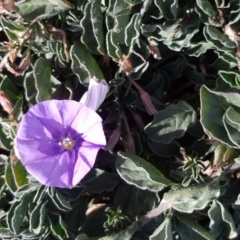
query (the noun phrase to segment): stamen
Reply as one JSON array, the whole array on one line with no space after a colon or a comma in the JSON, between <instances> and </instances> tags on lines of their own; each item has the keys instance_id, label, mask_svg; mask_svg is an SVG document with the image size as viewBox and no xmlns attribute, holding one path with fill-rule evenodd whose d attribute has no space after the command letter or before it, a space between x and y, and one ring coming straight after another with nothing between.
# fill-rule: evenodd
<instances>
[{"instance_id":1,"label":"stamen","mask_svg":"<svg viewBox=\"0 0 240 240\"><path fill-rule=\"evenodd\" d=\"M61 142L57 143L65 149L72 149L74 146L74 140L72 138L66 137L68 138L64 138Z\"/></svg>"}]
</instances>

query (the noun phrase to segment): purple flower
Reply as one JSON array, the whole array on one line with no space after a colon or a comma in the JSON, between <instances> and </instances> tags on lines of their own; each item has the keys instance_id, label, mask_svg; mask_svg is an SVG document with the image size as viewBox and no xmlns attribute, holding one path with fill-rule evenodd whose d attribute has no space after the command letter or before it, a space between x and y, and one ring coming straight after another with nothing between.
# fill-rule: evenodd
<instances>
[{"instance_id":1,"label":"purple flower","mask_svg":"<svg viewBox=\"0 0 240 240\"><path fill-rule=\"evenodd\" d=\"M47 186L52 186L64 188L67 187L72 187L79 183L82 178L86 175L93 166L95 162L96 156L100 148L105 148L106 142L102 126L102 120L98 114L87 106L72 100L47 100L39 103L35 105L25 114L20 122L16 138L16 147L18 156L21 160L27 171L41 183ZM87 102L92 106L99 106L105 98L106 92L101 95L101 99L95 99ZM93 93L90 86L87 94ZM99 90L103 89L99 86ZM97 100L98 104L94 104Z\"/></svg>"},{"instance_id":2,"label":"purple flower","mask_svg":"<svg viewBox=\"0 0 240 240\"><path fill-rule=\"evenodd\" d=\"M92 77L94 78L90 79L89 88L87 92L83 95L80 101L80 103L82 103L89 107L90 108L96 111L104 100L109 90L109 87L105 80L103 80L99 81L96 77Z\"/></svg>"}]
</instances>

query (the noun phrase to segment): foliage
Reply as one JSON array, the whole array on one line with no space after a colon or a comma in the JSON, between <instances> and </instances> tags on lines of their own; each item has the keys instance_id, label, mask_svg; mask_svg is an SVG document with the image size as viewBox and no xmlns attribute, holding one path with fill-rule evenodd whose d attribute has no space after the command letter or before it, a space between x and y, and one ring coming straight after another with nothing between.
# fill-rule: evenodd
<instances>
[{"instance_id":1,"label":"foliage","mask_svg":"<svg viewBox=\"0 0 240 240\"><path fill-rule=\"evenodd\" d=\"M1 3L0 14L0 105L0 239L100 239L104 240L143 239L238 239L240 225L240 183L239 179L240 157L240 42L239 34L240 5L238 0L101 0L47 0L43 1L33 0L18 1L8 0ZM21 117L33 105L46 99L70 99L79 101L93 76L106 80L111 88L107 97L98 112L103 119L103 127L108 142L106 150L100 150L94 167L77 186L71 189L63 189L43 186L27 173L17 155L14 139Z\"/></svg>"}]
</instances>

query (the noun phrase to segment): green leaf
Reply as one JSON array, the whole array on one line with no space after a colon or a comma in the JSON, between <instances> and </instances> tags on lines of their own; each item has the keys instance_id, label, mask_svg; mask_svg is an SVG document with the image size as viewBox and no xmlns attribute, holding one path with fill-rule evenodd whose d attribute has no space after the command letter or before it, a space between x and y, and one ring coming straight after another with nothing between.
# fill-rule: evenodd
<instances>
[{"instance_id":1,"label":"green leaf","mask_svg":"<svg viewBox=\"0 0 240 240\"><path fill-rule=\"evenodd\" d=\"M91 54L83 44L79 41L75 41L70 50L70 54L72 62L71 67L73 71L77 76L79 80L83 85L87 87L90 79L95 76L96 78L100 79L104 79L103 73L102 72L97 63Z\"/></svg>"},{"instance_id":2,"label":"green leaf","mask_svg":"<svg viewBox=\"0 0 240 240\"><path fill-rule=\"evenodd\" d=\"M208 204L208 203L214 199L218 198L220 194L220 188L217 182L213 182L207 185L200 185L176 190L168 192L164 194L162 202L164 203L165 202L169 204L175 209L178 211L187 213L191 213L195 210L200 210L205 208Z\"/></svg>"},{"instance_id":3,"label":"green leaf","mask_svg":"<svg viewBox=\"0 0 240 240\"><path fill-rule=\"evenodd\" d=\"M115 35L114 31L111 30L107 32L106 39L106 46L108 55L114 59L120 59L123 54L120 47L118 42L116 38L116 33Z\"/></svg>"},{"instance_id":4,"label":"green leaf","mask_svg":"<svg viewBox=\"0 0 240 240\"><path fill-rule=\"evenodd\" d=\"M231 49L236 48L236 44L232 41L230 40L226 34L223 34L223 32L219 30L214 26L210 25L206 25L208 26L205 26L205 30L207 33L213 40L218 41L225 47Z\"/></svg>"},{"instance_id":5,"label":"green leaf","mask_svg":"<svg viewBox=\"0 0 240 240\"><path fill-rule=\"evenodd\" d=\"M5 181L9 189L13 192L17 191L17 187L14 177L11 165L11 163L6 166L5 175Z\"/></svg>"},{"instance_id":6,"label":"green leaf","mask_svg":"<svg viewBox=\"0 0 240 240\"><path fill-rule=\"evenodd\" d=\"M34 70L33 72L35 80L35 84L37 89L37 94L36 98L38 102L51 99L51 90L52 86L51 81L51 62L48 60L42 57L36 61L36 62L34 66Z\"/></svg>"},{"instance_id":7,"label":"green leaf","mask_svg":"<svg viewBox=\"0 0 240 240\"><path fill-rule=\"evenodd\" d=\"M14 22L6 20L2 15L1 18L1 24L3 27L3 29L7 36L9 40L14 41L18 41L20 37L25 33L23 32L27 29L21 25L19 25Z\"/></svg>"},{"instance_id":8,"label":"green leaf","mask_svg":"<svg viewBox=\"0 0 240 240\"><path fill-rule=\"evenodd\" d=\"M130 153L118 152L118 157L116 163L116 167L117 171L122 179L129 184L137 187L144 190L147 189L151 191L156 192L160 191L166 186L170 185L171 181L164 177L162 173L152 165L143 159L135 155Z\"/></svg>"},{"instance_id":9,"label":"green leaf","mask_svg":"<svg viewBox=\"0 0 240 240\"><path fill-rule=\"evenodd\" d=\"M215 17L217 16L217 12L215 11L213 7L210 3L209 0L196 0L196 3L201 10L206 14L209 16Z\"/></svg>"},{"instance_id":10,"label":"green leaf","mask_svg":"<svg viewBox=\"0 0 240 240\"><path fill-rule=\"evenodd\" d=\"M126 1L114 1L110 0L109 3L108 7L106 11L106 21L107 29L109 30L113 30L116 39L120 44L124 44L125 36L125 34L124 34L126 26L128 25L131 11L131 9L129 6L130 4Z\"/></svg>"},{"instance_id":11,"label":"green leaf","mask_svg":"<svg viewBox=\"0 0 240 240\"><path fill-rule=\"evenodd\" d=\"M41 186L39 182L35 181L36 182L31 182L31 178L29 175L28 178L30 178L30 182L29 180L30 183L26 184L19 188L18 189L16 195L15 193L16 198L21 198L26 195L28 195L33 192L37 191L40 187Z\"/></svg>"},{"instance_id":12,"label":"green leaf","mask_svg":"<svg viewBox=\"0 0 240 240\"><path fill-rule=\"evenodd\" d=\"M150 240L173 240L172 232L171 219L167 217L161 225L157 228L155 230L151 236L150 235Z\"/></svg>"},{"instance_id":13,"label":"green leaf","mask_svg":"<svg viewBox=\"0 0 240 240\"><path fill-rule=\"evenodd\" d=\"M35 84L35 80L33 72L29 72L27 73L26 74L24 80L24 87L26 100L28 101L28 104L35 105L37 103L36 98L37 93L37 89Z\"/></svg>"},{"instance_id":14,"label":"green leaf","mask_svg":"<svg viewBox=\"0 0 240 240\"><path fill-rule=\"evenodd\" d=\"M7 239L14 239L15 235L15 234L12 233L8 228L4 228L0 227L0 235L4 240Z\"/></svg>"},{"instance_id":15,"label":"green leaf","mask_svg":"<svg viewBox=\"0 0 240 240\"><path fill-rule=\"evenodd\" d=\"M238 194L238 196L235 202L234 203L233 205L232 203L232 207L235 209L239 210L240 208L240 194Z\"/></svg>"},{"instance_id":16,"label":"green leaf","mask_svg":"<svg viewBox=\"0 0 240 240\"><path fill-rule=\"evenodd\" d=\"M12 170L14 177L15 182L18 188L23 186L24 185L28 183L28 181L27 176L28 176L27 172L25 168L21 162L22 161L18 161L14 163L12 163Z\"/></svg>"},{"instance_id":17,"label":"green leaf","mask_svg":"<svg viewBox=\"0 0 240 240\"><path fill-rule=\"evenodd\" d=\"M145 62L144 62L133 69L128 76L131 80L138 80L147 69L149 65L149 62L147 61Z\"/></svg>"},{"instance_id":18,"label":"green leaf","mask_svg":"<svg viewBox=\"0 0 240 240\"><path fill-rule=\"evenodd\" d=\"M99 1L93 1L87 3L84 10L84 15L80 23L83 29L81 40L88 48L93 54L99 54L104 55L105 53L104 41L103 26L103 16L101 8L101 2Z\"/></svg>"},{"instance_id":19,"label":"green leaf","mask_svg":"<svg viewBox=\"0 0 240 240\"><path fill-rule=\"evenodd\" d=\"M41 185L37 190L34 196L33 201L34 203L39 204L41 201L43 197L46 192L47 187L43 185Z\"/></svg>"},{"instance_id":20,"label":"green leaf","mask_svg":"<svg viewBox=\"0 0 240 240\"><path fill-rule=\"evenodd\" d=\"M13 109L13 114L16 120L19 121L21 118L23 114L23 97L21 97L21 99L20 97L14 106Z\"/></svg>"},{"instance_id":21,"label":"green leaf","mask_svg":"<svg viewBox=\"0 0 240 240\"><path fill-rule=\"evenodd\" d=\"M46 207L47 201L46 202L42 202L37 205L36 206L33 210L30 215L29 221L30 227L30 231L32 231L37 234L41 232L43 223L44 223L46 211Z\"/></svg>"},{"instance_id":22,"label":"green leaf","mask_svg":"<svg viewBox=\"0 0 240 240\"><path fill-rule=\"evenodd\" d=\"M142 210L146 211L147 212L153 209L159 204L160 200L160 199L157 193L149 191L150 190L141 190L139 189L137 193L137 199L138 203Z\"/></svg>"},{"instance_id":23,"label":"green leaf","mask_svg":"<svg viewBox=\"0 0 240 240\"><path fill-rule=\"evenodd\" d=\"M1 148L6 150L10 150L12 149L12 145L11 144L12 140L10 138L9 140L10 134L10 128L7 129L7 133L6 131L3 130L5 130L3 126L3 123L1 123L0 128L0 146Z\"/></svg>"},{"instance_id":24,"label":"green leaf","mask_svg":"<svg viewBox=\"0 0 240 240\"><path fill-rule=\"evenodd\" d=\"M219 74L223 80L227 83L232 87L234 87L240 89L240 74L236 72L230 71L225 71L221 70L220 69Z\"/></svg>"},{"instance_id":25,"label":"green leaf","mask_svg":"<svg viewBox=\"0 0 240 240\"><path fill-rule=\"evenodd\" d=\"M176 9L177 4L178 6L178 1L176 0L166 0L168 1L160 0L154 0L154 2L156 6L159 10L164 18L169 19L175 19L176 17L177 12Z\"/></svg>"},{"instance_id":26,"label":"green leaf","mask_svg":"<svg viewBox=\"0 0 240 240\"><path fill-rule=\"evenodd\" d=\"M72 210L69 211L64 213L64 218L67 225L67 226L73 230L77 230L85 223L86 219L86 214L85 214L87 210L89 202L89 197L83 196L85 195L80 195L70 202L72 207ZM71 190L73 189L69 189L67 190ZM75 190L77 190L76 187ZM79 194L81 193L80 191Z\"/></svg>"},{"instance_id":27,"label":"green leaf","mask_svg":"<svg viewBox=\"0 0 240 240\"><path fill-rule=\"evenodd\" d=\"M229 51L227 51L221 52L219 51L215 53L217 53L219 58L226 62L229 66L229 69L233 69L233 68L237 67L238 64L235 51L233 50ZM219 73L221 71L218 71L218 75Z\"/></svg>"},{"instance_id":28,"label":"green leaf","mask_svg":"<svg viewBox=\"0 0 240 240\"><path fill-rule=\"evenodd\" d=\"M158 112L154 115L154 120L145 127L145 131L148 136L152 141L161 143L166 144L171 143L175 138L179 138L183 136L188 128L196 122L196 113L193 108L184 101L181 101L176 104L172 104L168 106L163 110Z\"/></svg>"},{"instance_id":29,"label":"green leaf","mask_svg":"<svg viewBox=\"0 0 240 240\"><path fill-rule=\"evenodd\" d=\"M140 15L137 13L133 15L125 29L125 43L128 47L129 46L133 47L134 44L136 39L139 37L140 33L139 34L140 24Z\"/></svg>"},{"instance_id":30,"label":"green leaf","mask_svg":"<svg viewBox=\"0 0 240 240\"><path fill-rule=\"evenodd\" d=\"M60 240L65 239L69 237L66 226L62 218L59 214L55 214L51 213L49 217L50 227L52 233L56 238Z\"/></svg>"},{"instance_id":31,"label":"green leaf","mask_svg":"<svg viewBox=\"0 0 240 240\"><path fill-rule=\"evenodd\" d=\"M238 236L233 219L231 215L227 209L218 201L214 200L209 210L208 211L208 215L211 221L209 226L211 230L210 231L213 236L217 238L218 236L225 237L228 239L234 239Z\"/></svg>"},{"instance_id":32,"label":"green leaf","mask_svg":"<svg viewBox=\"0 0 240 240\"><path fill-rule=\"evenodd\" d=\"M177 142L173 141L168 144L165 144L157 142L152 141L149 137L148 139L148 144L153 153L154 153L159 156L167 157L174 156L179 154L180 146Z\"/></svg>"},{"instance_id":33,"label":"green leaf","mask_svg":"<svg viewBox=\"0 0 240 240\"><path fill-rule=\"evenodd\" d=\"M231 106L238 112L240 112L239 104L240 100L240 95L236 93L230 93L216 92L208 89L207 87L203 86L200 91L201 104L201 108L200 112L201 116L201 122L204 128L206 133L221 142L226 144L231 147L235 147L235 145L230 139L224 125L223 121L223 117L227 109Z\"/></svg>"},{"instance_id":34,"label":"green leaf","mask_svg":"<svg viewBox=\"0 0 240 240\"><path fill-rule=\"evenodd\" d=\"M123 213L126 213L130 215L134 218L139 214L140 210L140 208L137 199L138 188L134 187L136 186L129 185L124 182L125 183L121 184L116 193L114 199L114 206L119 207L119 205Z\"/></svg>"},{"instance_id":35,"label":"green leaf","mask_svg":"<svg viewBox=\"0 0 240 240\"><path fill-rule=\"evenodd\" d=\"M12 105L14 106L19 99L19 98L23 97L22 96L20 92L14 83L10 78L6 77L4 77L0 83L0 89L5 92L11 101Z\"/></svg>"},{"instance_id":36,"label":"green leaf","mask_svg":"<svg viewBox=\"0 0 240 240\"><path fill-rule=\"evenodd\" d=\"M84 187L85 190L89 192L101 194L103 191L108 191L112 190L119 185L119 183L123 180L121 180L116 172L111 172L111 173L104 171L100 169L97 169L98 173L99 174L92 177L89 179L83 179L81 182L81 187Z\"/></svg>"},{"instance_id":37,"label":"green leaf","mask_svg":"<svg viewBox=\"0 0 240 240\"><path fill-rule=\"evenodd\" d=\"M225 113L223 117L223 119L224 125L229 137L233 144L234 143L239 149L240 147L240 134L239 136L240 128L240 114L231 107L229 107Z\"/></svg>"},{"instance_id":38,"label":"green leaf","mask_svg":"<svg viewBox=\"0 0 240 240\"><path fill-rule=\"evenodd\" d=\"M207 240L215 240L215 238L205 229L199 224L190 219L187 218L182 216L176 216L174 219L174 224L176 228L176 230L180 235L182 240L183 239L188 239Z\"/></svg>"},{"instance_id":39,"label":"green leaf","mask_svg":"<svg viewBox=\"0 0 240 240\"><path fill-rule=\"evenodd\" d=\"M86 234L82 233L78 235L75 239L76 240L91 240L91 238L89 238Z\"/></svg>"},{"instance_id":40,"label":"green leaf","mask_svg":"<svg viewBox=\"0 0 240 240\"><path fill-rule=\"evenodd\" d=\"M26 215L28 199L26 197L24 198L23 198L19 201L14 202L11 206L10 210L8 211L7 218L7 222L8 226L11 231L12 232L16 234L19 233L20 228L22 224L23 220Z\"/></svg>"},{"instance_id":41,"label":"green leaf","mask_svg":"<svg viewBox=\"0 0 240 240\"><path fill-rule=\"evenodd\" d=\"M52 201L56 207L60 210L65 212L66 211L70 211L72 208L68 201L66 200L58 190L52 187L49 187L48 190L49 196Z\"/></svg>"},{"instance_id":42,"label":"green leaf","mask_svg":"<svg viewBox=\"0 0 240 240\"><path fill-rule=\"evenodd\" d=\"M17 4L16 9L17 13L23 17L25 19L31 21L31 20L35 20L36 18L40 19L44 18L48 18L58 14L71 8L72 8L72 5L66 0L47 0L43 1L33 0L27 0Z\"/></svg>"}]
</instances>

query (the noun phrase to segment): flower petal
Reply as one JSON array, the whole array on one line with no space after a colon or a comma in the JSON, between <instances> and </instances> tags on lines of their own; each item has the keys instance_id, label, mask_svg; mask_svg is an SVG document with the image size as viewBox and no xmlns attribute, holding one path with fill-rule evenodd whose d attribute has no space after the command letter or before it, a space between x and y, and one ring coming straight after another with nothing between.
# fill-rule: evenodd
<instances>
[{"instance_id":1,"label":"flower petal","mask_svg":"<svg viewBox=\"0 0 240 240\"><path fill-rule=\"evenodd\" d=\"M83 140L97 145L102 145L102 147L105 147L106 143L106 141L102 126L102 120L100 116L95 112L84 105L82 105L82 107L78 114L75 118L71 125L71 129L74 129L80 135Z\"/></svg>"},{"instance_id":2,"label":"flower petal","mask_svg":"<svg viewBox=\"0 0 240 240\"><path fill-rule=\"evenodd\" d=\"M72 183L73 187L74 186L79 183L82 179L90 170L94 165L95 163L96 157L98 152L101 147L91 144L84 143L79 150L78 154L78 158L75 164L74 169Z\"/></svg>"},{"instance_id":3,"label":"flower petal","mask_svg":"<svg viewBox=\"0 0 240 240\"><path fill-rule=\"evenodd\" d=\"M104 100L109 90L109 87L105 80L99 80L95 77L91 78L93 79L90 79L88 90L87 93L86 91L79 102L85 105L95 111L97 110Z\"/></svg>"},{"instance_id":4,"label":"flower petal","mask_svg":"<svg viewBox=\"0 0 240 240\"><path fill-rule=\"evenodd\" d=\"M74 151L66 151L61 154L53 156L48 157L40 161L36 161L28 162L25 166L27 171L33 176L41 183L47 186L53 186L62 188L71 187L72 187L72 174L73 172L76 155Z\"/></svg>"},{"instance_id":5,"label":"flower petal","mask_svg":"<svg viewBox=\"0 0 240 240\"><path fill-rule=\"evenodd\" d=\"M17 138L16 143L16 147L18 152L18 156L21 160L23 164L26 164L32 161L41 160L45 159L49 157L61 154L63 150L58 144L58 142L50 139L47 140L39 139L36 141L35 139L33 140Z\"/></svg>"}]
</instances>

